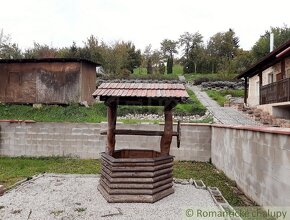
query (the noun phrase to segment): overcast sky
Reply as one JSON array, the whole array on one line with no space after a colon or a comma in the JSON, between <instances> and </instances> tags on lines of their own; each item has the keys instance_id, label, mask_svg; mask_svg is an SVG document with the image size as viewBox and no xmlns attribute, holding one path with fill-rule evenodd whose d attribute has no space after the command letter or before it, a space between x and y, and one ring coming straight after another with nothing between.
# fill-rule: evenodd
<instances>
[{"instance_id":1,"label":"overcast sky","mask_svg":"<svg viewBox=\"0 0 290 220\"><path fill-rule=\"evenodd\" d=\"M160 42L165 38L177 40L180 35L186 31L193 33L198 31L203 35L206 42L209 37L218 32L222 32L232 28L240 39L240 46L245 49L250 49L263 33L272 26L281 26L290 23L290 0L278 0L274 1L266 0L174 0L0 0L0 29L3 28L5 34L11 34L12 40L17 43L22 49L30 47L36 42L59 47L70 46L74 40L80 47L83 41L92 34L108 43L118 40L133 41L137 47L143 50L150 42L154 48L160 48Z\"/></svg>"}]
</instances>

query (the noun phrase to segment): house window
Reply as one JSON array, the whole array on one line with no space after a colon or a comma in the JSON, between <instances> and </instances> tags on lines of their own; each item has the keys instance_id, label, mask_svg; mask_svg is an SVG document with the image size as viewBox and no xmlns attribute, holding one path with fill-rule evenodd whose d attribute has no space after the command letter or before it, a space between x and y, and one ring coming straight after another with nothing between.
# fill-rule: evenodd
<instances>
[{"instance_id":1,"label":"house window","mask_svg":"<svg viewBox=\"0 0 290 220\"><path fill-rule=\"evenodd\" d=\"M273 72L271 73L269 73L268 76L268 84L275 82L274 81L274 76Z\"/></svg>"},{"instance_id":2,"label":"house window","mask_svg":"<svg viewBox=\"0 0 290 220\"><path fill-rule=\"evenodd\" d=\"M256 89L256 95L259 96L260 84L260 82L258 81L256 81L256 87L255 85Z\"/></svg>"},{"instance_id":3,"label":"house window","mask_svg":"<svg viewBox=\"0 0 290 220\"><path fill-rule=\"evenodd\" d=\"M290 78L290 69L287 69L286 74L286 78Z\"/></svg>"}]
</instances>

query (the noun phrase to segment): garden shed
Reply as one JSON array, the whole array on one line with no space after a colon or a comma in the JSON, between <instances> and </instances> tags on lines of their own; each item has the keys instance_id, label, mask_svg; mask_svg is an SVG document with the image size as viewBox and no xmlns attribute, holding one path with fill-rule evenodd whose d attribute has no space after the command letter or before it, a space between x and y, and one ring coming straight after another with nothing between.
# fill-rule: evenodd
<instances>
[{"instance_id":1,"label":"garden shed","mask_svg":"<svg viewBox=\"0 0 290 220\"><path fill-rule=\"evenodd\" d=\"M100 64L83 59L61 58L44 58L42 59L0 59L0 102L4 103L51 104L63 104L87 102L89 104L93 103L93 99L91 95L96 89L96 67L101 65Z\"/></svg>"}]
</instances>

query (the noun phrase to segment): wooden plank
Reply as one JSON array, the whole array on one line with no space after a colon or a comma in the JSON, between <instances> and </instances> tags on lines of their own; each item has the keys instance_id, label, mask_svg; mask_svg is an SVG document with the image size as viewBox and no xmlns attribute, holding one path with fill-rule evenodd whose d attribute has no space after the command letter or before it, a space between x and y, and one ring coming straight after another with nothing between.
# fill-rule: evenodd
<instances>
[{"instance_id":1,"label":"wooden plank","mask_svg":"<svg viewBox=\"0 0 290 220\"><path fill-rule=\"evenodd\" d=\"M101 169L101 170L105 172L112 178L127 178L138 177L142 178L153 177L151 178L156 177L165 174L170 173L174 170L173 169L172 167L166 168L160 170L154 171L137 171L129 172L127 171L113 172L107 167L103 165Z\"/></svg>"},{"instance_id":2,"label":"wooden plank","mask_svg":"<svg viewBox=\"0 0 290 220\"><path fill-rule=\"evenodd\" d=\"M171 163L173 160L173 158L166 159L158 161L154 161L145 163L135 163L125 162L121 163L117 162L113 162L109 160L106 158L102 157L102 163L104 162L114 168L122 168L124 167L131 168L131 169L135 167L137 168L140 167L148 168L154 166L156 166L164 164Z\"/></svg>"},{"instance_id":3,"label":"wooden plank","mask_svg":"<svg viewBox=\"0 0 290 220\"><path fill-rule=\"evenodd\" d=\"M116 135L135 135L152 136L163 136L164 132L165 131L156 131L140 130L124 129L116 129L114 133ZM101 131L100 135L107 135L107 131ZM178 136L178 133L176 132L172 132L172 136Z\"/></svg>"},{"instance_id":4,"label":"wooden plank","mask_svg":"<svg viewBox=\"0 0 290 220\"><path fill-rule=\"evenodd\" d=\"M156 188L150 189L134 189L136 188L128 189L130 188L124 189L120 189L116 188L113 189L108 186L104 181L100 180L100 183L109 194L111 195L115 194L116 195L125 195L123 194L132 195L152 195L159 192L163 190L165 190L172 187L173 186L173 182L167 183Z\"/></svg>"},{"instance_id":5,"label":"wooden plank","mask_svg":"<svg viewBox=\"0 0 290 220\"><path fill-rule=\"evenodd\" d=\"M142 189L140 188L147 189L152 189L168 183L171 183L173 180L173 178L171 177L164 180L159 181L155 183L129 183L131 182L123 183L113 183L109 182L106 178L101 177L101 180L107 184L111 189L129 189Z\"/></svg>"},{"instance_id":6,"label":"wooden plank","mask_svg":"<svg viewBox=\"0 0 290 220\"><path fill-rule=\"evenodd\" d=\"M172 173L167 173L156 177L150 178L151 177L141 178L137 177L125 178L113 178L108 174L102 170L101 171L101 175L105 178L110 182L115 183L129 183L127 182L134 183L154 183L159 181L162 180L173 177L172 176Z\"/></svg>"},{"instance_id":7,"label":"wooden plank","mask_svg":"<svg viewBox=\"0 0 290 220\"><path fill-rule=\"evenodd\" d=\"M115 158L111 156L106 153L101 153L101 154L102 159L103 157L113 162L114 164L115 162L122 163L136 163L136 166L139 163L150 163L172 158L173 159L174 157L170 155L164 155L154 158Z\"/></svg>"},{"instance_id":8,"label":"wooden plank","mask_svg":"<svg viewBox=\"0 0 290 220\"><path fill-rule=\"evenodd\" d=\"M111 195L104 189L102 185L98 185L98 189L105 199L110 203L134 203L153 203L173 193L174 193L174 189L172 187L157 193L153 195Z\"/></svg>"},{"instance_id":9,"label":"wooden plank","mask_svg":"<svg viewBox=\"0 0 290 220\"><path fill-rule=\"evenodd\" d=\"M106 166L109 169L114 172L118 172L133 171L142 171L146 172L153 171L151 172L156 171L166 168L173 167L173 162L171 161L168 163L158 165L148 166L113 166L105 161L102 161L102 165Z\"/></svg>"}]
</instances>

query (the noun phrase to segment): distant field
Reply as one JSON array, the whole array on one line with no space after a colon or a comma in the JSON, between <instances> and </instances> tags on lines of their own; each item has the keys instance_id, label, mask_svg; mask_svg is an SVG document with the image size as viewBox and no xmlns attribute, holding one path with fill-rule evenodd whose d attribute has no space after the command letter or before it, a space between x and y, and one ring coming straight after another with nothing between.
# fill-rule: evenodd
<instances>
[{"instance_id":1,"label":"distant field","mask_svg":"<svg viewBox=\"0 0 290 220\"><path fill-rule=\"evenodd\" d=\"M192 73L184 74L183 71L183 66L179 64L177 64L173 66L173 73L171 74L167 74L165 73L164 75L160 74L156 74L148 75L147 73L147 69L145 68L138 68L134 69L134 73L133 73L132 77L137 78L144 78L163 79L178 79L178 75L183 75L186 79L187 81L191 82L195 80L197 80L201 78L207 78L210 80L231 80L237 75L235 74L213 73Z\"/></svg>"},{"instance_id":2,"label":"distant field","mask_svg":"<svg viewBox=\"0 0 290 220\"><path fill-rule=\"evenodd\" d=\"M183 66L178 64L175 64L173 67L173 73L171 74L167 74L165 69L165 73L164 76L169 75L182 75L183 73ZM141 68L138 68L134 69L134 71L133 75L137 76L140 75L147 75L147 69L145 68L139 67Z\"/></svg>"}]
</instances>

